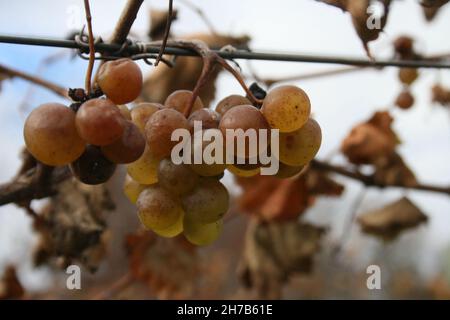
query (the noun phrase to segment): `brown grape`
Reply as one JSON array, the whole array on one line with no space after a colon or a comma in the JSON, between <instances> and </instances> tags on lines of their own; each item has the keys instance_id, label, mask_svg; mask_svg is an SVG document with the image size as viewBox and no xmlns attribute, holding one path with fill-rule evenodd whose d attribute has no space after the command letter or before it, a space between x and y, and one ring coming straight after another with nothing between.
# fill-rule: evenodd
<instances>
[{"instance_id":1,"label":"brown grape","mask_svg":"<svg viewBox=\"0 0 450 320\"><path fill-rule=\"evenodd\" d=\"M408 109L410 109L414 104L414 97L411 93L410 91L406 90L400 93L395 102L398 107L405 110Z\"/></svg>"},{"instance_id":2,"label":"brown grape","mask_svg":"<svg viewBox=\"0 0 450 320\"><path fill-rule=\"evenodd\" d=\"M415 82L419 75L418 70L415 68L401 68L400 67L398 76L401 82L406 85L410 85Z\"/></svg>"},{"instance_id":3,"label":"brown grape","mask_svg":"<svg viewBox=\"0 0 450 320\"><path fill-rule=\"evenodd\" d=\"M301 166L306 164L314 158L320 147L322 138L320 126L315 120L310 118L302 128L296 131L289 133L280 133L279 142L279 160L284 163L291 166Z\"/></svg>"},{"instance_id":4,"label":"brown grape","mask_svg":"<svg viewBox=\"0 0 450 320\"><path fill-rule=\"evenodd\" d=\"M138 215L143 225L150 229L159 230L163 230L172 226L177 223L178 220L183 213L181 206L176 198L163 188L157 185L151 186L142 191L137 200Z\"/></svg>"},{"instance_id":5,"label":"brown grape","mask_svg":"<svg viewBox=\"0 0 450 320\"><path fill-rule=\"evenodd\" d=\"M120 138L124 132L125 120L117 106L110 100L104 99L92 99L82 104L76 115L75 123L79 134L84 140L93 145L102 146L111 144Z\"/></svg>"},{"instance_id":6,"label":"brown grape","mask_svg":"<svg viewBox=\"0 0 450 320\"><path fill-rule=\"evenodd\" d=\"M123 104L121 105L116 106L118 107L122 115L126 120L131 120L129 121L133 120L131 118L131 112L126 105Z\"/></svg>"},{"instance_id":7,"label":"brown grape","mask_svg":"<svg viewBox=\"0 0 450 320\"><path fill-rule=\"evenodd\" d=\"M229 204L229 195L227 190L224 185L215 179L207 178L203 178L198 185L193 191L182 198L182 203L185 214L195 221L201 223L210 223L218 220L223 217L228 210Z\"/></svg>"},{"instance_id":8,"label":"brown grape","mask_svg":"<svg viewBox=\"0 0 450 320\"><path fill-rule=\"evenodd\" d=\"M145 126L151 116L156 112L162 109L163 109L164 106L160 104L156 103L149 103L143 102L145 103L140 103L131 109L131 117L132 121L141 131L143 134L145 131Z\"/></svg>"},{"instance_id":9,"label":"brown grape","mask_svg":"<svg viewBox=\"0 0 450 320\"><path fill-rule=\"evenodd\" d=\"M165 108L154 113L147 123L145 129L146 140L153 154L158 157L162 158L170 156L172 148L180 142L177 141L171 141L171 136L173 131L180 128L188 130L189 129L187 119L179 112L173 109L169 109Z\"/></svg>"},{"instance_id":10,"label":"brown grape","mask_svg":"<svg viewBox=\"0 0 450 320\"><path fill-rule=\"evenodd\" d=\"M174 109L184 114L184 113L188 106L190 100L192 96L192 91L186 90L177 90L170 94L166 99L164 103L165 107ZM202 100L197 96L191 111L191 115L195 111L202 109L204 106Z\"/></svg>"},{"instance_id":11,"label":"brown grape","mask_svg":"<svg viewBox=\"0 0 450 320\"><path fill-rule=\"evenodd\" d=\"M110 145L104 146L101 149L105 156L111 161L118 164L125 164L133 162L139 159L143 153L146 145L145 139L143 135L135 125L130 121L125 121L125 128L121 138L120 138Z\"/></svg>"},{"instance_id":12,"label":"brown grape","mask_svg":"<svg viewBox=\"0 0 450 320\"><path fill-rule=\"evenodd\" d=\"M230 109L236 106L241 105L251 105L251 104L250 100L243 96L239 95L230 95L221 100L217 105L215 111L217 112L222 116Z\"/></svg>"},{"instance_id":13,"label":"brown grape","mask_svg":"<svg viewBox=\"0 0 450 320\"><path fill-rule=\"evenodd\" d=\"M194 188L198 183L199 177L188 165L182 164L177 165L173 163L170 159L164 159L159 163L158 176L158 181L161 186L169 191L174 194L178 195L182 195L187 193L194 189Z\"/></svg>"},{"instance_id":14,"label":"brown grape","mask_svg":"<svg viewBox=\"0 0 450 320\"><path fill-rule=\"evenodd\" d=\"M271 127L280 130L280 132L292 132L301 128L309 118L311 106L308 95L301 89L295 86L285 85L270 90L264 100L261 111Z\"/></svg>"},{"instance_id":15,"label":"brown grape","mask_svg":"<svg viewBox=\"0 0 450 320\"><path fill-rule=\"evenodd\" d=\"M204 108L194 112L190 115L188 119L189 129L192 134L194 131L194 121L200 121L202 125L202 129L204 130L214 128L218 128L220 120L220 114L214 111L209 109Z\"/></svg>"},{"instance_id":16,"label":"brown grape","mask_svg":"<svg viewBox=\"0 0 450 320\"><path fill-rule=\"evenodd\" d=\"M142 73L138 65L130 59L125 58L115 60L106 62L100 67L97 77L97 83L105 95L116 104L122 104L131 102L138 97L142 89L143 84Z\"/></svg>"},{"instance_id":17,"label":"brown grape","mask_svg":"<svg viewBox=\"0 0 450 320\"><path fill-rule=\"evenodd\" d=\"M95 185L103 183L109 180L114 173L116 168L116 165L107 159L103 154L100 148L92 145L88 145L86 149L82 155L76 160L70 164L70 168L76 178L83 183L91 185Z\"/></svg>"},{"instance_id":18,"label":"brown grape","mask_svg":"<svg viewBox=\"0 0 450 320\"><path fill-rule=\"evenodd\" d=\"M254 152L251 151L250 146L249 139L245 138L245 153L241 154L237 147L238 138L234 137L234 150L227 150L227 153L234 151L234 156L245 157L254 157L258 156L260 150L259 145L260 130L265 129L267 133L266 140L268 145L270 142L270 128L266 120L260 111L256 107L249 105L242 105L234 107L224 114L220 122L219 127L226 140L228 139L226 133L228 129L234 130L241 129L245 132L249 129L256 130L256 140L257 144Z\"/></svg>"},{"instance_id":19,"label":"brown grape","mask_svg":"<svg viewBox=\"0 0 450 320\"><path fill-rule=\"evenodd\" d=\"M75 113L69 108L61 104L55 103L48 103L40 106L32 111L25 122L24 129L24 138L28 151L38 160L47 165L54 166L65 165L77 159L82 154L85 149L85 143L79 136L75 126Z\"/></svg>"}]
</instances>

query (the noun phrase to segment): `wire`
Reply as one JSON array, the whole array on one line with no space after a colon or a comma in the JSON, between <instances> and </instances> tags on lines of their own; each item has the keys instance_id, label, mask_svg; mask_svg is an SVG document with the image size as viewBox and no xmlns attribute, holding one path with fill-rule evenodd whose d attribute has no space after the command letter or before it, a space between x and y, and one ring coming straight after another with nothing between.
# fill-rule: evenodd
<instances>
[{"instance_id":1,"label":"wire","mask_svg":"<svg viewBox=\"0 0 450 320\"><path fill-rule=\"evenodd\" d=\"M400 67L423 68L450 69L450 62L426 60L372 60L357 58L330 56L313 55L286 53L273 53L269 52L240 50L224 51L213 49L218 55L225 59L236 59L255 60L274 61L297 62L347 65L371 67ZM38 38L16 36L0 35L0 43L56 47L77 49L81 52L88 52L88 46L79 41L60 39ZM102 53L109 53L120 52L121 56L144 53L159 54L160 46L151 45L139 42L133 42L124 49L122 45L97 42L95 45L95 51ZM164 51L165 54L180 56L198 56L198 54L190 50L167 46Z\"/></svg>"}]
</instances>

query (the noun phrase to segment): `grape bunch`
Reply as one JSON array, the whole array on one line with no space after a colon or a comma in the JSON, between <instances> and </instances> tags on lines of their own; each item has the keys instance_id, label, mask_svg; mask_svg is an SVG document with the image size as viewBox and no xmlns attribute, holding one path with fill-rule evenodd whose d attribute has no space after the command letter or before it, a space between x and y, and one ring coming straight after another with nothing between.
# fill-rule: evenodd
<instances>
[{"instance_id":1,"label":"grape bunch","mask_svg":"<svg viewBox=\"0 0 450 320\"><path fill-rule=\"evenodd\" d=\"M130 110L125 104L134 101L140 94L142 87L142 75L138 66L130 59L119 59L102 65L95 80L104 96L89 97L80 103L67 107L57 103L44 104L33 110L25 122L24 133L26 145L30 153L39 161L50 166L69 166L75 177L85 184L98 184L106 182L113 174L118 164L125 164L127 172L123 189L128 199L136 205L138 217L144 226L162 237L173 237L183 234L187 240L196 245L207 245L217 239L222 231L223 219L229 208L229 192L220 181L226 170L239 177L249 177L261 174L261 169L266 165L259 161L249 161L264 151L271 153L271 129L279 129L279 169L275 176L282 178L289 178L301 172L306 164L314 158L321 145L321 129L317 122L310 117L311 106L307 94L300 88L293 86L281 86L269 91L260 105L253 105L246 96L231 95L221 100L214 110L207 108L199 97L193 98L193 92L186 90L178 90L169 95L163 103L145 102L135 103ZM232 149L232 163L225 161L230 151L226 147L228 138L227 130L262 130L267 135L257 136L257 149L254 150L247 139L243 155ZM191 139L188 144L190 148L180 150L181 158L192 160L179 162L172 157L179 143L172 138L175 129L183 129ZM197 123L201 123L203 139L195 139ZM212 142L219 138L224 141L223 148L212 148ZM214 161L208 161L200 156L209 150L214 157ZM260 140L264 138L268 143L265 150L261 150Z\"/></svg>"}]
</instances>

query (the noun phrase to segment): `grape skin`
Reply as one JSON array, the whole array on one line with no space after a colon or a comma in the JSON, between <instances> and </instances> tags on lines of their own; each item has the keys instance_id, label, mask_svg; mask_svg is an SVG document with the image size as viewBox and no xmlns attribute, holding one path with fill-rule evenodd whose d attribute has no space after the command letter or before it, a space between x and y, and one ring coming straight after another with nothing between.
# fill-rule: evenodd
<instances>
[{"instance_id":1,"label":"grape skin","mask_svg":"<svg viewBox=\"0 0 450 320\"><path fill-rule=\"evenodd\" d=\"M175 224L172 225L167 228L160 230L156 229L152 229L156 234L162 237L168 238L172 238L176 236L177 236L183 232L183 227L184 213L182 213Z\"/></svg>"},{"instance_id":2,"label":"grape skin","mask_svg":"<svg viewBox=\"0 0 450 320\"><path fill-rule=\"evenodd\" d=\"M105 99L92 99L82 104L76 115L75 123L79 134L84 140L93 145L102 146L111 144L120 138L123 133L126 121L119 109L112 101Z\"/></svg>"},{"instance_id":3,"label":"grape skin","mask_svg":"<svg viewBox=\"0 0 450 320\"><path fill-rule=\"evenodd\" d=\"M148 146L146 146L144 152L140 158L134 162L127 165L127 171L131 178L141 184L148 185L154 184L158 182L158 178L157 174L160 158L156 157L151 151Z\"/></svg>"},{"instance_id":4,"label":"grape skin","mask_svg":"<svg viewBox=\"0 0 450 320\"><path fill-rule=\"evenodd\" d=\"M75 125L75 114L70 108L58 103L48 103L40 106L32 111L25 121L24 130L24 138L28 151L38 160L46 165L57 166L69 164L81 156L85 149L85 143L78 134Z\"/></svg>"},{"instance_id":5,"label":"grape skin","mask_svg":"<svg viewBox=\"0 0 450 320\"><path fill-rule=\"evenodd\" d=\"M167 97L164 103L165 107L173 109L179 112L184 114L184 113L188 106L193 93L188 90L176 90ZM200 97L197 97L190 113L191 115L195 111L202 109L204 105Z\"/></svg>"},{"instance_id":6,"label":"grape skin","mask_svg":"<svg viewBox=\"0 0 450 320\"><path fill-rule=\"evenodd\" d=\"M203 178L198 186L190 193L182 197L182 202L183 208L187 216L200 223L211 223L223 217L228 210L229 204L229 195L227 190L224 185L215 179L207 178Z\"/></svg>"},{"instance_id":7,"label":"grape skin","mask_svg":"<svg viewBox=\"0 0 450 320\"><path fill-rule=\"evenodd\" d=\"M108 159L115 163L121 164L125 164L133 162L139 159L143 153L146 145L146 142L144 137L137 127L130 121L125 121L125 128L122 137L113 143L109 145L102 147L102 151Z\"/></svg>"},{"instance_id":8,"label":"grape skin","mask_svg":"<svg viewBox=\"0 0 450 320\"><path fill-rule=\"evenodd\" d=\"M302 128L294 132L288 133L280 133L279 142L280 149L279 160L284 163L291 166L301 166L306 164L314 158L320 147L322 138L320 126L315 120L310 118Z\"/></svg>"},{"instance_id":9,"label":"grape skin","mask_svg":"<svg viewBox=\"0 0 450 320\"><path fill-rule=\"evenodd\" d=\"M272 128L278 129L282 132L292 132L301 128L306 122L310 116L311 106L308 95L301 89L295 86L285 85L270 90L264 100L261 111Z\"/></svg>"},{"instance_id":10,"label":"grape skin","mask_svg":"<svg viewBox=\"0 0 450 320\"><path fill-rule=\"evenodd\" d=\"M210 223L203 224L196 221L185 216L183 223L183 227L184 229L183 233L186 239L190 242L195 245L202 246L208 245L217 240L221 233L223 228L223 222L221 219L217 221Z\"/></svg>"},{"instance_id":11,"label":"grape skin","mask_svg":"<svg viewBox=\"0 0 450 320\"><path fill-rule=\"evenodd\" d=\"M143 225L148 229L163 230L175 224L183 213L182 209L176 198L163 188L157 185L153 186L150 186L146 189L142 191L137 200L138 215Z\"/></svg>"},{"instance_id":12,"label":"grape skin","mask_svg":"<svg viewBox=\"0 0 450 320\"><path fill-rule=\"evenodd\" d=\"M139 96L141 92L143 84L143 80L142 73L139 67L135 62L128 58L122 58L116 60L105 62L100 68L97 77L97 83L105 95L116 104L123 104L131 102Z\"/></svg>"}]
</instances>

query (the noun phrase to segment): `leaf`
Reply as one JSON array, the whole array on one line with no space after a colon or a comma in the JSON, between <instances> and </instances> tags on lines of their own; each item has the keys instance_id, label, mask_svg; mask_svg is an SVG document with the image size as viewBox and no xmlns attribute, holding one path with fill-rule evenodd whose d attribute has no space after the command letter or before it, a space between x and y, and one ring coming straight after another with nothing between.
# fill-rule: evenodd
<instances>
[{"instance_id":1,"label":"leaf","mask_svg":"<svg viewBox=\"0 0 450 320\"><path fill-rule=\"evenodd\" d=\"M141 100L154 102L163 103L169 94L176 90L184 89L189 90L193 89L201 73L202 67L202 60L196 57L177 57L175 65L172 69L165 64L161 64L145 79L141 96ZM198 33L182 37L185 40L199 40L204 41L210 48L221 48L227 45L238 47L246 46L250 39L246 36L240 37L234 37L226 35L215 35ZM217 67L211 75L209 80L200 92L200 96L205 106L208 106L215 97L215 82L221 70Z\"/></svg>"},{"instance_id":2,"label":"leaf","mask_svg":"<svg viewBox=\"0 0 450 320\"><path fill-rule=\"evenodd\" d=\"M256 289L263 298L279 298L281 287L283 283L287 282L290 276L299 273L307 273L311 272L314 255L320 250L320 241L325 229L308 224L295 222L268 223L264 223L256 219L252 219L249 225L246 236L244 254L240 266L240 271L241 279L247 287Z\"/></svg>"},{"instance_id":3,"label":"leaf","mask_svg":"<svg viewBox=\"0 0 450 320\"><path fill-rule=\"evenodd\" d=\"M422 223L427 221L427 218L418 207L413 204L407 197L404 197L399 200L392 203L380 209L363 214L357 220L361 227L363 232L377 236L385 240L392 240L398 236L403 231L416 227Z\"/></svg>"},{"instance_id":4,"label":"leaf","mask_svg":"<svg viewBox=\"0 0 450 320\"><path fill-rule=\"evenodd\" d=\"M8 266L5 270L3 275L0 281L0 300L20 299L25 295L25 291L20 282L17 276L16 269L12 266Z\"/></svg>"},{"instance_id":5,"label":"leaf","mask_svg":"<svg viewBox=\"0 0 450 320\"><path fill-rule=\"evenodd\" d=\"M417 180L414 174L411 169L407 166L402 158L398 154L394 152L388 157L383 158L379 158L374 162L375 167L374 178L375 183L383 185L400 185L408 187L412 187L418 184Z\"/></svg>"},{"instance_id":6,"label":"leaf","mask_svg":"<svg viewBox=\"0 0 450 320\"><path fill-rule=\"evenodd\" d=\"M164 37L165 30L168 17L169 11L165 10L161 10L151 9L150 12L150 27L148 33L149 38L153 41L160 40ZM177 19L178 12L175 8L172 12L172 22Z\"/></svg>"},{"instance_id":7,"label":"leaf","mask_svg":"<svg viewBox=\"0 0 450 320\"><path fill-rule=\"evenodd\" d=\"M103 248L102 236L106 229L105 211L115 209L105 185L93 186L88 186L78 182L73 179L69 179L59 185L59 192L51 198L50 202L42 211L40 222L34 225L39 235L39 242L35 252L35 265L52 262L48 260L56 258L62 258L64 266L75 260L79 261L92 272L96 270L101 260Z\"/></svg>"}]
</instances>

